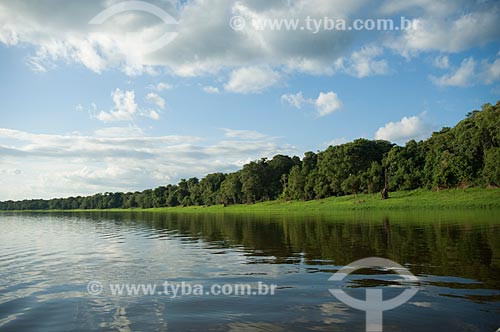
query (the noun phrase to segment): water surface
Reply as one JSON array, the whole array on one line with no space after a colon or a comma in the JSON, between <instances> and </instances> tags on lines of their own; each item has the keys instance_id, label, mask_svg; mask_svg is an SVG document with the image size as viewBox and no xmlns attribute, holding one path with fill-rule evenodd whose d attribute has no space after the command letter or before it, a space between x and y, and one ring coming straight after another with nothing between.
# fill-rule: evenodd
<instances>
[{"instance_id":1,"label":"water surface","mask_svg":"<svg viewBox=\"0 0 500 332\"><path fill-rule=\"evenodd\" d=\"M385 257L403 265L419 278L417 294L407 303L384 314L384 331L494 331L500 327L500 219L495 212L458 212L454 213L324 216L267 216L130 213L0 214L0 331L311 331L365 331L365 312L350 308L329 294L331 275L352 261L371 256ZM162 284L166 282L200 284L209 287L213 284L262 283L278 285L275 296L182 296L174 298L162 294L113 296L108 288L109 284ZM397 276L386 270L360 270L345 279L342 288L351 295L363 299L367 287L383 287L386 297L396 296L406 287ZM87 284L95 280L105 287L100 295L88 294Z\"/></svg>"}]
</instances>

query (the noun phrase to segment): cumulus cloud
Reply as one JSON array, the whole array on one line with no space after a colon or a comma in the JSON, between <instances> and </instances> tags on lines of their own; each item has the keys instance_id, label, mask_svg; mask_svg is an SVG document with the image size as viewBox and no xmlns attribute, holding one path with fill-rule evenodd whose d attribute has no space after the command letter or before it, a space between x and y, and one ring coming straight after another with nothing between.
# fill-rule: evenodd
<instances>
[{"instance_id":1,"label":"cumulus cloud","mask_svg":"<svg viewBox=\"0 0 500 332\"><path fill-rule=\"evenodd\" d=\"M468 58L464 60L459 68L452 72L439 77L431 76L431 79L434 84L441 86L450 86L463 87L467 86L472 85L472 81L475 73L476 61L472 58Z\"/></svg>"},{"instance_id":2,"label":"cumulus cloud","mask_svg":"<svg viewBox=\"0 0 500 332\"><path fill-rule=\"evenodd\" d=\"M480 79L486 84L490 84L492 83L500 80L500 59L496 59L493 63L489 63L488 61L483 61L482 64L482 71L480 74ZM496 56L500 56L500 53Z\"/></svg>"},{"instance_id":3,"label":"cumulus cloud","mask_svg":"<svg viewBox=\"0 0 500 332\"><path fill-rule=\"evenodd\" d=\"M350 75L360 78L376 75L385 75L388 71L388 64L386 60L380 59L376 59L383 55L383 50L381 47L371 46L367 46L357 51L353 52L349 58L342 58L337 63L337 70L341 70Z\"/></svg>"},{"instance_id":4,"label":"cumulus cloud","mask_svg":"<svg viewBox=\"0 0 500 332\"><path fill-rule=\"evenodd\" d=\"M138 108L137 104L135 100L135 95L134 91L121 91L120 89L116 89L112 94L112 98L114 103L114 109L108 112L102 111L97 115L97 119L98 119L104 122L121 121L131 121L136 113Z\"/></svg>"},{"instance_id":5,"label":"cumulus cloud","mask_svg":"<svg viewBox=\"0 0 500 332\"><path fill-rule=\"evenodd\" d=\"M147 94L146 99L147 102L154 104L158 107L162 109L165 107L165 100L157 94L152 92Z\"/></svg>"},{"instance_id":6,"label":"cumulus cloud","mask_svg":"<svg viewBox=\"0 0 500 332\"><path fill-rule=\"evenodd\" d=\"M106 123L124 121L132 121L138 117L146 117L155 120L159 120L160 118L158 111L150 109L140 109L136 101L135 92L127 90L123 91L118 88L111 94L114 105L110 111L97 111L97 107L93 102L87 110L90 116ZM162 109L165 107L165 100L155 93L149 93L146 97L146 101ZM78 105L76 110L83 110L84 106Z\"/></svg>"},{"instance_id":7,"label":"cumulus cloud","mask_svg":"<svg viewBox=\"0 0 500 332\"><path fill-rule=\"evenodd\" d=\"M431 134L432 130L431 126L424 121L424 113L418 116L404 117L399 122L390 122L378 129L375 135L375 139L382 140L386 140L400 144L403 144L412 139L419 140L427 138Z\"/></svg>"},{"instance_id":8,"label":"cumulus cloud","mask_svg":"<svg viewBox=\"0 0 500 332\"><path fill-rule=\"evenodd\" d=\"M324 116L341 109L343 105L336 93L332 92L324 93L322 91L318 97L315 102L315 103L319 116Z\"/></svg>"},{"instance_id":9,"label":"cumulus cloud","mask_svg":"<svg viewBox=\"0 0 500 332\"><path fill-rule=\"evenodd\" d=\"M303 96L302 92L298 92L297 94L285 94L281 96L281 101L299 109L302 108L303 104L310 103L314 102L310 99L305 99Z\"/></svg>"},{"instance_id":10,"label":"cumulus cloud","mask_svg":"<svg viewBox=\"0 0 500 332\"><path fill-rule=\"evenodd\" d=\"M35 47L35 52L27 62L36 70L45 71L60 63L79 63L98 73L110 68L118 68L130 75L158 72L153 67L166 67L168 72L183 76L196 76L216 73L225 68L236 69L247 66L251 63L260 66L264 64L274 68L285 66L288 70L319 74L332 74L335 61L349 51L356 37L355 33L347 31L319 31L313 35L311 31L293 31L279 30L259 31L250 23L260 19L323 17L328 14L337 19L348 19L357 18L372 10L373 3L366 0L353 0L348 2L317 0L301 0L290 2L274 2L227 0L177 2L173 0L162 1L160 8L173 16L181 23L175 27L177 36L168 46L149 54L142 54L141 46L161 35L171 28L159 20L152 20L147 14L135 11L119 14L97 28L88 24L88 20L107 7L112 3L93 0L72 4L59 0L55 0L51 7L57 7L58 11L52 11L42 6L30 6L28 1L22 0L13 3L0 4L0 13L3 24L0 28L0 42L9 45L30 44ZM249 23L244 31L233 31L227 24L233 15L239 15Z\"/></svg>"},{"instance_id":11,"label":"cumulus cloud","mask_svg":"<svg viewBox=\"0 0 500 332\"><path fill-rule=\"evenodd\" d=\"M388 73L389 67L387 60L383 59L384 51L382 47L376 46L369 44L351 52L349 55L337 57L333 62L327 64L306 59L292 60L287 63L286 69L291 72L296 71L316 75L333 75L337 73L343 73L354 77L361 78L378 75L384 75Z\"/></svg>"},{"instance_id":12,"label":"cumulus cloud","mask_svg":"<svg viewBox=\"0 0 500 332\"><path fill-rule=\"evenodd\" d=\"M279 83L281 78L279 73L267 67L245 67L238 69L231 72L228 82L224 86L225 90L230 92L247 94L248 93L258 93Z\"/></svg>"},{"instance_id":13,"label":"cumulus cloud","mask_svg":"<svg viewBox=\"0 0 500 332\"><path fill-rule=\"evenodd\" d=\"M434 6L436 10L431 10L433 15L423 15L415 20L416 29L410 29L401 34L387 40L385 44L406 57L414 56L422 52L428 52L435 51L457 53L478 46L486 45L487 43L498 39L498 18L500 14L500 3L493 1L486 1L467 12L463 14L463 8L468 8L462 4L458 8L450 1L445 1ZM421 8L426 5L428 1L418 1L419 4ZM417 0L412 3L416 5Z\"/></svg>"},{"instance_id":14,"label":"cumulus cloud","mask_svg":"<svg viewBox=\"0 0 500 332\"><path fill-rule=\"evenodd\" d=\"M343 106L343 104L336 93L332 92L321 92L316 99L309 98L307 99L303 97L302 92L298 92L297 94L285 94L281 96L281 101L299 109L304 105L312 105L315 109L319 117L325 116L333 112L340 110Z\"/></svg>"},{"instance_id":15,"label":"cumulus cloud","mask_svg":"<svg viewBox=\"0 0 500 332\"><path fill-rule=\"evenodd\" d=\"M78 63L97 73L116 67L129 75L160 72L159 67L169 73L182 76L219 75L222 70L236 70L250 66L269 66L273 71L300 72L317 75L332 75L340 70L357 77L363 77L387 73L388 67L381 47L368 46L354 51L353 45L363 45L365 33L353 31L333 31L321 30L314 34L310 31L265 30L260 32L252 23L266 19L297 19L331 17L349 21L360 18L373 18L374 12L378 15L415 17L419 29L389 33L372 32L380 41L379 45L384 45L407 57L423 52L460 52L498 39L499 1L488 1L446 0L437 2L432 0L386 1L351 0L347 2L336 0L254 1L239 0L187 1L166 0L156 4L180 22L175 26L170 26L146 13L135 11L118 14L99 26L88 25L88 20L115 2L96 0L81 1L77 3L60 0L53 0L50 6L34 6L27 0L0 2L0 42L7 45L33 45L34 51L26 62L36 71L46 71L60 64ZM166 47L151 53L143 54L141 45L146 45L168 31L177 31L177 37ZM248 24L241 32L230 29L228 23L233 15L241 16ZM254 89L244 84L241 89L245 91ZM237 91L240 86L235 82ZM233 88L229 81L228 88Z\"/></svg>"},{"instance_id":16,"label":"cumulus cloud","mask_svg":"<svg viewBox=\"0 0 500 332\"><path fill-rule=\"evenodd\" d=\"M0 187L0 200L42 197L43 198L90 194L107 191L134 191L177 182L182 178L201 176L218 171L226 172L238 169L243 163L263 157L271 157L277 154L292 154L296 152L294 147L279 143L278 139L250 130L237 130L225 129L222 137L215 141L193 136L148 136L136 126L103 128L90 135L75 134L61 135L38 134L5 128L0 128L0 149L2 156L0 160L0 173L16 170L23 173L23 177L5 176L2 179L4 185Z\"/></svg>"},{"instance_id":17,"label":"cumulus cloud","mask_svg":"<svg viewBox=\"0 0 500 332\"><path fill-rule=\"evenodd\" d=\"M470 57L463 60L460 66L451 70L450 72L438 77L430 75L430 78L433 83L439 86L466 87L481 84L488 85L500 80L500 59L496 59L495 61L491 62L487 60L482 60L479 64L474 58Z\"/></svg>"}]
</instances>

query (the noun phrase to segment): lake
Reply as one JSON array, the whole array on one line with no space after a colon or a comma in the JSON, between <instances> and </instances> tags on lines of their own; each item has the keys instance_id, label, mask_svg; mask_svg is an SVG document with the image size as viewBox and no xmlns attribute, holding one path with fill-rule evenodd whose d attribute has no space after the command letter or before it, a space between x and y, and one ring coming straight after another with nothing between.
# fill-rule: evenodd
<instances>
[{"instance_id":1,"label":"lake","mask_svg":"<svg viewBox=\"0 0 500 332\"><path fill-rule=\"evenodd\" d=\"M349 307L330 294L329 288L340 287L351 296L363 300L368 289L383 289L385 299L396 296L409 286L419 289L409 301L396 308L383 313L383 331L496 331L500 326L500 214L496 211L441 212L374 214L348 214L336 216L267 216L146 213L142 212L107 213L0 214L0 331L244 331L365 331L365 312ZM350 262L367 257L383 257L401 264L420 280L410 285L391 270L380 268L360 269L347 276L340 286L328 278ZM236 285L250 285L253 293L244 295L233 292ZM134 292L134 287L149 287L158 286L151 292ZM194 294L194 288L203 287L203 293Z\"/></svg>"}]
</instances>

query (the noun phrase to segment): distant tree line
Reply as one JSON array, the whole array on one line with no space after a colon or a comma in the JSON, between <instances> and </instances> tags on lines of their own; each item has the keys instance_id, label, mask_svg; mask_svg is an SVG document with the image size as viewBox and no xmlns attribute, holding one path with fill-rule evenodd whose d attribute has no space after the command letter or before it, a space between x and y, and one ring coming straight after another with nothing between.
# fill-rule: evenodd
<instances>
[{"instance_id":1,"label":"distant tree line","mask_svg":"<svg viewBox=\"0 0 500 332\"><path fill-rule=\"evenodd\" d=\"M169 185L137 192L123 193L109 193L45 200L40 199L0 202L0 210L91 209L172 207L178 206L251 203L281 198L288 200L308 200L359 193L377 193L385 187L392 191L422 188L450 188L462 186L500 186L500 101L495 105L487 104L482 107L482 111L473 111L453 128L444 128L424 141L410 141L403 147L381 140L358 139L352 142L336 146L332 146L321 152L306 152L303 158L278 155L269 160L265 158L245 164L241 170L229 174L219 173L208 174L200 180L196 177L181 180L177 185Z\"/></svg>"}]
</instances>

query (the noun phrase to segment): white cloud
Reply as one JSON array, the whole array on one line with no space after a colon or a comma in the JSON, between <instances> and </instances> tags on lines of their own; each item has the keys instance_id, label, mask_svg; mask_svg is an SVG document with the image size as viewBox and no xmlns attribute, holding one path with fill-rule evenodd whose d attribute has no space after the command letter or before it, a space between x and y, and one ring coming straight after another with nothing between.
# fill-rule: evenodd
<instances>
[{"instance_id":1,"label":"white cloud","mask_svg":"<svg viewBox=\"0 0 500 332\"><path fill-rule=\"evenodd\" d=\"M248 93L258 93L279 83L281 78L279 73L267 67L245 67L232 71L230 75L229 80L224 86L225 89L230 92L247 94Z\"/></svg>"},{"instance_id":2,"label":"white cloud","mask_svg":"<svg viewBox=\"0 0 500 332\"><path fill-rule=\"evenodd\" d=\"M93 26L88 24L88 20L110 5L112 1L91 0L74 3L61 0L54 0L50 6L33 6L26 0L0 2L0 42L7 45L32 45L35 50L27 62L37 71L49 70L56 65L78 63L97 73L115 67L130 75L161 72L156 67L180 76L195 76L218 73L222 70L235 70L249 65L256 66L266 65L274 69L283 68L289 72L302 72L318 75L330 75L336 72L337 61L341 58L348 73L360 77L387 72L387 64L383 58L375 59L367 49L354 52L350 58L344 55L351 53L353 45L359 45L367 34L350 31L320 31L316 34L306 31L293 31L279 30L257 31L250 22L257 19L320 18L329 13L337 19L371 18L375 15L415 17L420 24L418 29L402 32L387 33L371 32L383 44L406 56L432 51L459 52L498 39L498 21L500 4L496 1L480 1L473 4L466 0L412 0L406 1L388 0L376 2L367 0L335 1L320 0L266 1L219 0L209 1L183 1L165 0L158 5L181 23L174 27L168 26L160 20L152 20L148 14L133 11L116 15L103 25ZM171 30L178 31L178 37L160 51L143 55L142 46ZM227 25L233 15L243 16L248 26L242 31L233 31ZM371 46L371 53L378 49Z\"/></svg>"},{"instance_id":3,"label":"white cloud","mask_svg":"<svg viewBox=\"0 0 500 332\"><path fill-rule=\"evenodd\" d=\"M160 118L158 111L146 109L147 110L140 109L135 99L135 91L123 91L117 88L111 95L113 100L114 106L110 111L97 111L97 107L93 102L88 110L87 110L91 118L96 118L101 121L106 123L124 121L132 121L138 117L146 117L155 120L159 120ZM147 102L154 104L160 108L165 108L165 103L164 99L154 93L149 93L146 97ZM78 105L76 110L84 110L83 106Z\"/></svg>"},{"instance_id":4,"label":"white cloud","mask_svg":"<svg viewBox=\"0 0 500 332\"><path fill-rule=\"evenodd\" d=\"M158 107L162 109L165 107L165 100L161 97L155 93L152 92L147 94L146 99L147 102L154 104Z\"/></svg>"},{"instance_id":5,"label":"white cloud","mask_svg":"<svg viewBox=\"0 0 500 332\"><path fill-rule=\"evenodd\" d=\"M381 47L371 46L366 46L360 50L352 53L349 59L343 59L340 63L341 70L350 75L360 78L376 75L383 75L388 73L388 64L386 60L376 59L383 55L383 50Z\"/></svg>"},{"instance_id":6,"label":"white cloud","mask_svg":"<svg viewBox=\"0 0 500 332\"><path fill-rule=\"evenodd\" d=\"M114 103L114 108L112 111L108 112L101 111L96 118L104 122L123 121L131 121L136 113L138 108L137 104L135 100L135 95L134 91L121 91L120 89L116 89L112 94L112 98Z\"/></svg>"},{"instance_id":7,"label":"white cloud","mask_svg":"<svg viewBox=\"0 0 500 332\"><path fill-rule=\"evenodd\" d=\"M476 63L473 58L466 58L462 63L460 67L452 72L439 77L431 76L431 81L435 84L439 86L447 86L464 87L468 86L473 85L475 72Z\"/></svg>"},{"instance_id":8,"label":"white cloud","mask_svg":"<svg viewBox=\"0 0 500 332\"><path fill-rule=\"evenodd\" d=\"M313 59L310 59L303 57L299 58L295 58L288 60L285 67L286 71L291 73L296 72L308 74L313 75L325 75L330 76L336 73L338 66L338 62L342 63L343 59L344 58L340 58L332 62Z\"/></svg>"},{"instance_id":9,"label":"white cloud","mask_svg":"<svg viewBox=\"0 0 500 332\"><path fill-rule=\"evenodd\" d=\"M322 91L318 97L315 102L315 103L319 116L325 116L331 113L341 109L343 105L341 101L338 97L336 93L332 92L324 93Z\"/></svg>"},{"instance_id":10,"label":"white cloud","mask_svg":"<svg viewBox=\"0 0 500 332\"><path fill-rule=\"evenodd\" d=\"M205 86L201 89L205 92L211 94L218 94L220 92L219 89L219 88L212 86Z\"/></svg>"},{"instance_id":11,"label":"white cloud","mask_svg":"<svg viewBox=\"0 0 500 332\"><path fill-rule=\"evenodd\" d=\"M375 139L382 140L386 140L400 144L403 144L412 139L419 140L427 138L431 133L432 127L423 120L424 114L418 116L404 117L398 122L388 122L385 126L378 129L375 135Z\"/></svg>"},{"instance_id":12,"label":"white cloud","mask_svg":"<svg viewBox=\"0 0 500 332\"><path fill-rule=\"evenodd\" d=\"M500 80L500 59L490 62L487 60L482 60L479 65L471 56L470 58L464 59L459 67L439 77L431 76L430 78L435 85L444 86L453 86L462 87L478 85L479 84L488 85Z\"/></svg>"},{"instance_id":13,"label":"white cloud","mask_svg":"<svg viewBox=\"0 0 500 332\"><path fill-rule=\"evenodd\" d=\"M182 178L196 176L200 177L212 172L225 172L237 170L243 163L263 157L271 157L277 154L296 154L295 147L279 143L277 139L264 134L249 130L237 130L225 129L223 137L215 141L193 136L147 136L138 128L130 126L105 128L101 129L90 135L73 134L65 135L55 135L37 134L4 128L0 128L0 149L2 156L0 160L0 172L20 173L24 176L3 176L0 188L0 200L32 198L38 197L45 198L93 194L97 192L116 191L134 191L177 182Z\"/></svg>"},{"instance_id":14,"label":"white cloud","mask_svg":"<svg viewBox=\"0 0 500 332\"><path fill-rule=\"evenodd\" d=\"M384 52L383 48L369 44L364 46L347 56L338 57L332 62L327 64L323 62L314 61L309 59L295 59L288 62L286 69L290 72L296 71L316 75L333 75L337 73L342 73L359 78L377 75L384 75L388 73L389 67L387 60L383 59Z\"/></svg>"},{"instance_id":15,"label":"white cloud","mask_svg":"<svg viewBox=\"0 0 500 332\"><path fill-rule=\"evenodd\" d=\"M440 51L441 52L460 52L478 46L486 45L487 43L498 39L498 18L500 14L500 6L498 2L490 1L477 6L474 11L464 13L461 5L457 8L450 2L446 2L445 7L449 5L449 10L436 11L437 15L430 15L426 14L416 19L416 29L410 29L387 40L386 45L395 50L405 57L410 57L422 52ZM418 1L423 4L429 1Z\"/></svg>"},{"instance_id":16,"label":"white cloud","mask_svg":"<svg viewBox=\"0 0 500 332\"><path fill-rule=\"evenodd\" d=\"M500 59L496 59L493 63L488 63L490 62L484 61L482 63L482 71L480 75L480 79L486 84L490 84L500 80Z\"/></svg>"},{"instance_id":17,"label":"white cloud","mask_svg":"<svg viewBox=\"0 0 500 332\"><path fill-rule=\"evenodd\" d=\"M340 110L343 106L343 104L336 93L332 92L321 92L316 99L308 98L307 99L303 97L302 92L298 92L297 94L285 94L281 96L281 101L299 109L304 105L308 104L314 106L317 113L319 117L325 116L335 111Z\"/></svg>"},{"instance_id":18,"label":"white cloud","mask_svg":"<svg viewBox=\"0 0 500 332\"><path fill-rule=\"evenodd\" d=\"M118 68L131 76L147 72L155 72L154 66L166 67L168 72L183 76L195 76L215 73L224 68L235 69L252 63L258 65L266 64L275 68L284 64L304 61L316 67L326 68L330 65L349 48L354 38L353 34L340 31L321 31L314 35L307 31L257 31L248 24L248 29L239 32L229 29L228 22L233 15L240 15L250 22L255 18L291 18L322 17L327 13L334 13L337 18L347 18L366 7L368 0L353 0L348 2L316 0L285 2L241 1L237 0L193 1L181 2L170 0L163 1L158 5L181 23L174 27L167 26L160 20L152 20L147 14L133 11L116 15L104 24L97 26L88 25L88 20L113 3L109 1L89 0L74 4L61 0L56 0L49 6L31 6L28 0L0 3L0 42L9 45L32 44L36 50L30 60L37 70L46 70L54 64L65 63L79 63L96 72L101 72L110 68ZM179 32L177 38L159 51L143 55L142 46L171 30ZM54 11L48 8L59 8Z\"/></svg>"},{"instance_id":19,"label":"white cloud","mask_svg":"<svg viewBox=\"0 0 500 332\"><path fill-rule=\"evenodd\" d=\"M311 103L311 100L307 100L303 97L302 92L298 92L297 94L285 94L281 96L281 101L299 109L302 108L303 104L307 103Z\"/></svg>"},{"instance_id":20,"label":"white cloud","mask_svg":"<svg viewBox=\"0 0 500 332\"><path fill-rule=\"evenodd\" d=\"M442 69L446 69L449 68L450 64L449 65L449 60L448 56L442 55L444 56L439 56L434 59L433 64L436 68Z\"/></svg>"}]
</instances>

